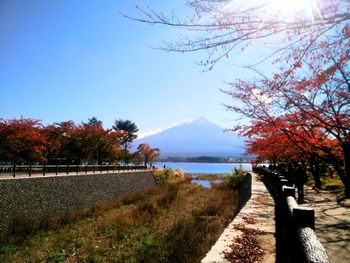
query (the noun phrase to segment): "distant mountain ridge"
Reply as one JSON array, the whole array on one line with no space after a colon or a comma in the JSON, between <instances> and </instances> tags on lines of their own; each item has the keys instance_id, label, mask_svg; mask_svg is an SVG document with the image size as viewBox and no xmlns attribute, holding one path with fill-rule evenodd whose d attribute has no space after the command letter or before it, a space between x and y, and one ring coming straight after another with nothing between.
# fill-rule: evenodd
<instances>
[{"instance_id":1,"label":"distant mountain ridge","mask_svg":"<svg viewBox=\"0 0 350 263\"><path fill-rule=\"evenodd\" d=\"M196 117L189 120L182 122L177 125L160 132L134 141L133 145L137 146L142 143L148 143L152 148L156 147L160 148L161 158L178 156L187 157L206 156L229 157L240 157L245 151L244 139L233 132L224 132L224 129L216 124L202 117Z\"/></svg>"}]
</instances>

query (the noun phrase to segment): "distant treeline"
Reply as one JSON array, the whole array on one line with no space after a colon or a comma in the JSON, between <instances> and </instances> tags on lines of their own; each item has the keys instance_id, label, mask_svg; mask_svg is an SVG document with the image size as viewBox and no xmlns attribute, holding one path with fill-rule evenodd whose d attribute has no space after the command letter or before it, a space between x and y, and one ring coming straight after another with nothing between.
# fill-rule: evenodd
<instances>
[{"instance_id":1,"label":"distant treeline","mask_svg":"<svg viewBox=\"0 0 350 263\"><path fill-rule=\"evenodd\" d=\"M91 117L86 123L77 124L72 121L66 121L45 125L39 120L29 118L11 119L7 120L0 118L0 164L7 164L11 163L22 164L30 163L63 164L85 164L120 163L118 162L150 165L159 157L159 149L154 149L146 144L141 144L136 152L129 152L129 144L136 138L138 129L133 121L119 119L114 121L114 125L109 129L104 128L102 122L95 117Z\"/></svg>"}]
</instances>

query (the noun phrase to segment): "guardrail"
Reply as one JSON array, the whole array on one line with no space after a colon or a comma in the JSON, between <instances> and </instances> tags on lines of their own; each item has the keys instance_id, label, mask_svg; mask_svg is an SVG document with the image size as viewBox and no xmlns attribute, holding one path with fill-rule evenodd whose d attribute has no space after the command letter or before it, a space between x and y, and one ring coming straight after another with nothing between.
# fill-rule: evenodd
<instances>
[{"instance_id":1,"label":"guardrail","mask_svg":"<svg viewBox=\"0 0 350 263\"><path fill-rule=\"evenodd\" d=\"M276 261L279 262L304 263L329 263L331 262L321 242L319 241L315 232L315 214L314 209L310 208L300 207L295 200L295 189L287 179L277 173L261 167L253 167L253 171L261 175L265 184L269 190L275 202L276 238Z\"/></svg>"},{"instance_id":2,"label":"guardrail","mask_svg":"<svg viewBox=\"0 0 350 263\"><path fill-rule=\"evenodd\" d=\"M148 168L145 166L131 166L109 165L0 165L0 176L5 175L15 177L19 175L27 175L30 177L33 175L42 175L42 176L55 174L54 175L64 174L68 175L94 173L100 173L105 172L109 173L121 171L128 171L143 170Z\"/></svg>"}]
</instances>

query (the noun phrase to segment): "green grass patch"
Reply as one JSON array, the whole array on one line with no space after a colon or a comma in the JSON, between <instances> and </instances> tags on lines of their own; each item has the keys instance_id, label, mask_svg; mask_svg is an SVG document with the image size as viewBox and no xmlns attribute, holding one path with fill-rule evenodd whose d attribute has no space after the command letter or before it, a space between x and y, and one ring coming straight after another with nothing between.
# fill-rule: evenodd
<instances>
[{"instance_id":1,"label":"green grass patch","mask_svg":"<svg viewBox=\"0 0 350 263\"><path fill-rule=\"evenodd\" d=\"M345 189L343 184L339 177L331 177L327 176L329 177L324 177L320 180L322 180L322 189L325 190L329 191L336 194L340 197L344 196L344 191Z\"/></svg>"},{"instance_id":2,"label":"green grass patch","mask_svg":"<svg viewBox=\"0 0 350 263\"><path fill-rule=\"evenodd\" d=\"M321 178L322 186L321 190L325 190L335 194L340 198L345 197L345 188L341 180L338 176L325 176ZM307 183L308 186L314 187L314 179L311 177L309 177L309 179Z\"/></svg>"}]
</instances>

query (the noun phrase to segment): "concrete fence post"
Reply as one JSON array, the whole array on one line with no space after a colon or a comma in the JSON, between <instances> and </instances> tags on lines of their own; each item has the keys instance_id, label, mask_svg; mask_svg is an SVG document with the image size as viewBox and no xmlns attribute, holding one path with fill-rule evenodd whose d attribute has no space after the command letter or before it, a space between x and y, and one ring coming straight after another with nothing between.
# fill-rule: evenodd
<instances>
[{"instance_id":1,"label":"concrete fence post","mask_svg":"<svg viewBox=\"0 0 350 263\"><path fill-rule=\"evenodd\" d=\"M283 209L282 215L283 213L283 224L282 228L283 234L284 252L285 252L286 259L293 259L295 251L296 251L295 246L295 240L296 242L293 220L293 211L290 207L289 200L295 200L295 188L283 184L282 188L282 192L283 206L282 211ZM284 179L283 183L288 183L288 181Z\"/></svg>"},{"instance_id":2,"label":"concrete fence post","mask_svg":"<svg viewBox=\"0 0 350 263\"><path fill-rule=\"evenodd\" d=\"M296 229L303 227L308 227L314 230L315 230L315 214L314 209L310 208L305 208L299 207L297 208L293 208L293 217L294 225Z\"/></svg>"},{"instance_id":3,"label":"concrete fence post","mask_svg":"<svg viewBox=\"0 0 350 263\"><path fill-rule=\"evenodd\" d=\"M295 198L295 188L293 187L283 185L285 186L282 187L285 198L288 198L286 197L291 196Z\"/></svg>"},{"instance_id":4,"label":"concrete fence post","mask_svg":"<svg viewBox=\"0 0 350 263\"><path fill-rule=\"evenodd\" d=\"M280 179L281 186L283 187L284 186L288 186L288 180L286 179Z\"/></svg>"},{"instance_id":5,"label":"concrete fence post","mask_svg":"<svg viewBox=\"0 0 350 263\"><path fill-rule=\"evenodd\" d=\"M315 214L313 209L309 208L299 208L293 208L293 217L295 221L295 225L296 233L298 240L298 246L300 250L296 252L297 257L295 262L320 263L331 263L331 262L324 248L319 240L316 235L315 231Z\"/></svg>"},{"instance_id":6,"label":"concrete fence post","mask_svg":"<svg viewBox=\"0 0 350 263\"><path fill-rule=\"evenodd\" d=\"M298 258L298 263L300 262L315 263L331 263L331 261L328 256L326 251L321 243L312 229L308 227L303 227L305 228L299 228L297 233L299 237L301 245L301 253L297 253L299 254L303 254L304 258Z\"/></svg>"}]
</instances>

